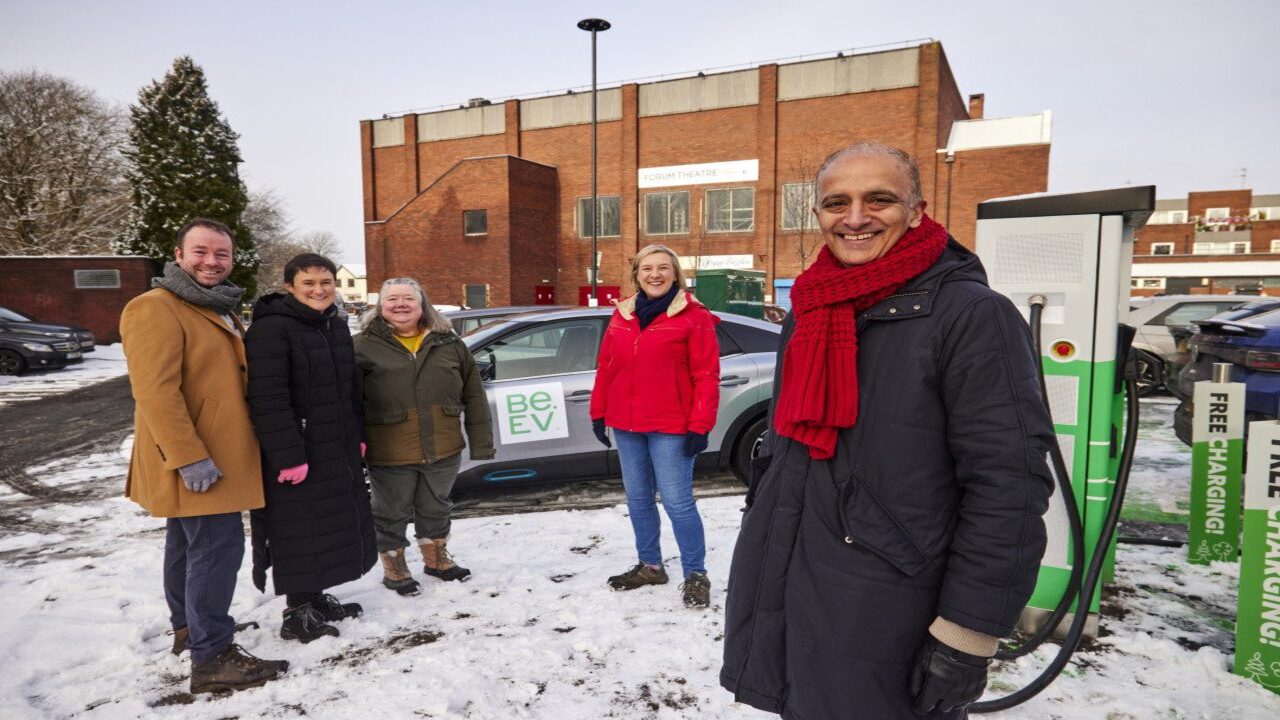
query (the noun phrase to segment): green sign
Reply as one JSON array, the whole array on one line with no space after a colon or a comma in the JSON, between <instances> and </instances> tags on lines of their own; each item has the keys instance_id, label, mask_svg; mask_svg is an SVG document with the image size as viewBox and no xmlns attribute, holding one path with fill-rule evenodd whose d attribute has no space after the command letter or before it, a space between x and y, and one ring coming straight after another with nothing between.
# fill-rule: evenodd
<instances>
[{"instance_id":1,"label":"green sign","mask_svg":"<svg viewBox=\"0 0 1280 720\"><path fill-rule=\"evenodd\" d=\"M1243 443L1245 389L1242 383L1221 383L1202 381L1195 385L1192 436L1192 474L1188 550L1188 562L1207 565L1210 561L1236 562L1239 554L1241 478Z\"/></svg>"},{"instance_id":2,"label":"green sign","mask_svg":"<svg viewBox=\"0 0 1280 720\"><path fill-rule=\"evenodd\" d=\"M1235 672L1280 694L1280 422L1262 421L1249 424L1249 458L1244 507L1244 526L1237 610Z\"/></svg>"}]
</instances>

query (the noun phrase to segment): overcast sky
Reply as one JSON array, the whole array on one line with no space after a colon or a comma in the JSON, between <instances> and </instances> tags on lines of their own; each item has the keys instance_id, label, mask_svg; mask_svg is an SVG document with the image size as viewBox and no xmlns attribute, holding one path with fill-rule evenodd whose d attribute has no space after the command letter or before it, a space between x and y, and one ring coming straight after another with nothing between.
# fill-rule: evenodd
<instances>
[{"instance_id":1,"label":"overcast sky","mask_svg":"<svg viewBox=\"0 0 1280 720\"><path fill-rule=\"evenodd\" d=\"M285 199L296 230L331 230L341 238L346 262L362 262L363 243L358 121L388 113L458 104L472 97L498 98L590 84L590 36L574 27L581 17L604 16L614 27L599 37L600 84L928 38L941 40L963 95L985 93L987 118L1053 110L1050 191L1069 191L1155 183L1160 198L1176 198L1194 190L1240 188L1242 167L1254 192L1280 194L1280 0L1182 0L936 1L883 3L788 0L581 2L549 0L309 2L85 0L0 0L0 70L35 69L73 79L112 101L129 105L144 84L163 75L177 55L189 54L206 70L212 95L240 137L244 176L251 189L272 189Z\"/></svg>"}]
</instances>

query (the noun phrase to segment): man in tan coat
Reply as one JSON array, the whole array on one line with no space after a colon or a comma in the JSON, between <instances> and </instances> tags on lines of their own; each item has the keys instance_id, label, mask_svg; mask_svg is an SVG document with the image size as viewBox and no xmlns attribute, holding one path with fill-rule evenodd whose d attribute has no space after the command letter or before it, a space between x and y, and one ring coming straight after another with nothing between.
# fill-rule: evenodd
<instances>
[{"instance_id":1,"label":"man in tan coat","mask_svg":"<svg viewBox=\"0 0 1280 720\"><path fill-rule=\"evenodd\" d=\"M125 494L156 517L168 518L163 582L175 635L174 653L190 648L192 658L191 693L252 688L280 676L287 668L287 662L257 659L232 642L236 624L228 613L244 551L245 538L241 511L263 507L264 501L258 446L247 409L244 332L235 314L244 290L225 280L233 268L234 244L228 227L216 221L195 218L179 231L174 261L166 264L163 276L153 281L154 289L132 300L122 313L121 332L136 407L134 443Z\"/></svg>"}]
</instances>

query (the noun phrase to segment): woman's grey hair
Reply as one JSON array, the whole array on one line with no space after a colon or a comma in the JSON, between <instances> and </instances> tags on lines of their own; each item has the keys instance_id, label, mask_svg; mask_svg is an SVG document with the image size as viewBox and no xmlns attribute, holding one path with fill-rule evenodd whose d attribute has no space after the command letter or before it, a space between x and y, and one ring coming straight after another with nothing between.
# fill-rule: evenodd
<instances>
[{"instance_id":1,"label":"woman's grey hair","mask_svg":"<svg viewBox=\"0 0 1280 720\"><path fill-rule=\"evenodd\" d=\"M419 322L419 327L430 331L444 333L454 332L452 323L440 312L433 307L425 291L416 280L406 277L399 277L385 280L380 287L378 304L369 307L361 318L359 324L360 332L366 331L376 318L381 317L382 299L386 294L389 287L395 285L404 285L410 287L420 299L423 312Z\"/></svg>"},{"instance_id":2,"label":"woman's grey hair","mask_svg":"<svg viewBox=\"0 0 1280 720\"><path fill-rule=\"evenodd\" d=\"M641 249L633 258L630 277L634 288L638 293L642 288L638 278L639 268L643 259L655 253L665 253L670 257L674 272L674 285L682 290L686 289L678 256L675 251L663 244L650 244Z\"/></svg>"},{"instance_id":3,"label":"woman's grey hair","mask_svg":"<svg viewBox=\"0 0 1280 720\"><path fill-rule=\"evenodd\" d=\"M913 209L923 201L920 176L918 165L910 155L903 150L877 142L866 141L851 144L834 152L827 157L818 170L815 176L815 196L821 186L822 178L832 164L844 158L849 157L875 155L888 157L898 162L907 176L909 185L907 203Z\"/></svg>"}]
</instances>

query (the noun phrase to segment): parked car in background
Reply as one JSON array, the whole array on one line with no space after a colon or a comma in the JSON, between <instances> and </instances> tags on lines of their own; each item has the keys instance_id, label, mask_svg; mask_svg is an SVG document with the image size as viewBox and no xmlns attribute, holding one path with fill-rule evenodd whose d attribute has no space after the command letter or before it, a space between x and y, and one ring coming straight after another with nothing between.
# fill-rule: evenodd
<instances>
[{"instance_id":1,"label":"parked car in background","mask_svg":"<svg viewBox=\"0 0 1280 720\"><path fill-rule=\"evenodd\" d=\"M18 375L29 370L42 369L53 369L83 362L83 354L75 340L54 338L0 329L0 375Z\"/></svg>"},{"instance_id":2,"label":"parked car in background","mask_svg":"<svg viewBox=\"0 0 1280 720\"><path fill-rule=\"evenodd\" d=\"M1174 414L1175 435L1186 444L1191 444L1191 419L1195 410L1193 402L1194 383L1204 380L1212 380L1214 363L1227 363L1231 364L1230 381L1245 383L1246 422L1276 418L1280 412L1280 309L1236 320L1211 319L1198 323L1198 329L1188 341L1188 361L1178 375L1178 395L1183 399Z\"/></svg>"},{"instance_id":3,"label":"parked car in background","mask_svg":"<svg viewBox=\"0 0 1280 720\"><path fill-rule=\"evenodd\" d=\"M1172 330L1191 326L1194 321L1208 318L1247 302L1249 298L1230 295L1169 295L1171 296L1135 297L1130 299L1129 324L1137 330L1132 346L1159 358L1160 366L1144 358L1138 362L1138 387L1140 395L1146 395L1165 387L1166 369L1177 349Z\"/></svg>"},{"instance_id":4,"label":"parked car in background","mask_svg":"<svg viewBox=\"0 0 1280 720\"><path fill-rule=\"evenodd\" d=\"M13 333L60 341L71 341L79 352L92 352L95 347L95 339L90 331L82 327L41 322L33 318L6 307L0 307L0 332Z\"/></svg>"},{"instance_id":5,"label":"parked car in background","mask_svg":"<svg viewBox=\"0 0 1280 720\"><path fill-rule=\"evenodd\" d=\"M460 336L513 314L558 309L568 309L568 306L532 305L528 306L514 306L464 309L458 308L446 309L440 306L436 306L453 325L456 333Z\"/></svg>"},{"instance_id":6,"label":"parked car in background","mask_svg":"<svg viewBox=\"0 0 1280 720\"><path fill-rule=\"evenodd\" d=\"M598 350L613 308L562 308L542 306L536 311L509 315L469 333L463 339L479 364L494 421L496 458L479 461L464 459L457 481L460 488L553 480L572 480L617 477L621 475L616 450L603 448L592 432L589 404L594 383ZM720 401L717 422L709 436L709 449L699 456L698 468L728 470L744 481L764 433L780 327L769 322L718 312L721 321L716 328L720 347Z\"/></svg>"},{"instance_id":7,"label":"parked car in background","mask_svg":"<svg viewBox=\"0 0 1280 720\"><path fill-rule=\"evenodd\" d=\"M1171 394L1183 401L1190 396L1184 396L1178 381L1178 376L1189 359L1188 343L1200 323L1210 323L1239 320L1258 315L1273 310L1280 309L1280 298L1267 297L1247 301L1206 320L1193 321L1191 326L1183 326L1169 327L1169 331L1174 340L1175 349L1173 354L1166 360L1164 373L1165 387Z\"/></svg>"}]
</instances>

